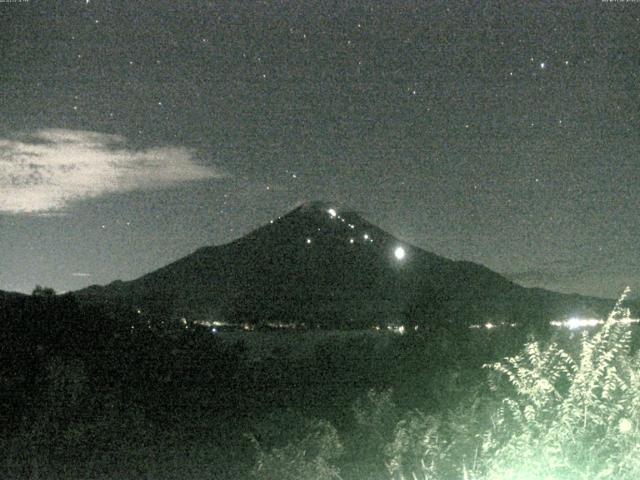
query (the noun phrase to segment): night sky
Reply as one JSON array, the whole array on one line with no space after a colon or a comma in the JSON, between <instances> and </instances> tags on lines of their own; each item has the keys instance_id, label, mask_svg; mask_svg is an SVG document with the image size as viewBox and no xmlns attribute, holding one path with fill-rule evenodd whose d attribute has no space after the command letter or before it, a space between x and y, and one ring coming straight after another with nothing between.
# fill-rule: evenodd
<instances>
[{"instance_id":1,"label":"night sky","mask_svg":"<svg viewBox=\"0 0 640 480\"><path fill-rule=\"evenodd\" d=\"M358 210L365 218L415 245L450 258L476 261L528 285L614 297L628 284L640 289L640 92L640 2L545 2L257 1L105 0L4 2L0 6L0 289L30 292L37 283L63 291L137 277L204 246L229 242L308 200L327 200Z\"/></svg>"}]
</instances>

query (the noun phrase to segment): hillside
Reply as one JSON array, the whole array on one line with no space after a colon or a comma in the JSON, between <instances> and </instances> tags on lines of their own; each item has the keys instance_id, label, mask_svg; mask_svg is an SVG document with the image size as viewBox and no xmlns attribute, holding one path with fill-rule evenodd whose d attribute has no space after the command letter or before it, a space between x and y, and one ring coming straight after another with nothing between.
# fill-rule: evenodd
<instances>
[{"instance_id":1,"label":"hillside","mask_svg":"<svg viewBox=\"0 0 640 480\"><path fill-rule=\"evenodd\" d=\"M153 316L199 320L216 320L234 323L293 323L326 328L367 327L375 324L444 322L465 325L474 323L529 322L592 311L603 313L612 305L611 301L525 288L480 265L463 261L453 261L413 246L372 224L353 211L335 208L323 201L306 204L229 244L202 248L179 260L132 281L116 281L104 287L93 286L75 293L81 300L104 303L126 304Z\"/></svg>"}]
</instances>

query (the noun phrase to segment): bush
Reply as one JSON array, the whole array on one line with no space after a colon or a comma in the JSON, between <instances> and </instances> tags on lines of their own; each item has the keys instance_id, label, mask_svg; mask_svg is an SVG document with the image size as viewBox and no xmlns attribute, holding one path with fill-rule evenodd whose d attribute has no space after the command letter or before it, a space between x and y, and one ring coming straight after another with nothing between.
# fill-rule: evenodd
<instances>
[{"instance_id":1,"label":"bush","mask_svg":"<svg viewBox=\"0 0 640 480\"><path fill-rule=\"evenodd\" d=\"M343 448L336 429L328 422L321 420L307 420L303 428L306 434L300 441L287 443L284 447L274 447L268 450L264 449L255 437L251 436L250 438L256 449L257 455L255 464L251 474L253 478L264 480L298 480L302 479L317 480L331 480L340 479L339 470L335 465L335 461L342 453Z\"/></svg>"},{"instance_id":2,"label":"bush","mask_svg":"<svg viewBox=\"0 0 640 480\"><path fill-rule=\"evenodd\" d=\"M461 479L470 480L589 479L612 478L624 480L640 479L640 354L631 352L631 334L628 310L621 308L629 289L623 294L602 327L592 333L584 332L574 352L563 349L556 340L545 346L533 340L526 343L521 353L484 367L491 370L489 382L494 394L467 400L468 407L461 406L449 413L427 416L418 411L411 412L397 424L394 439L387 447L387 468L393 479ZM493 409L494 395L499 401Z\"/></svg>"},{"instance_id":3,"label":"bush","mask_svg":"<svg viewBox=\"0 0 640 480\"><path fill-rule=\"evenodd\" d=\"M591 336L586 331L581 338L578 354L573 356L554 343L543 349L534 341L526 345L523 354L489 366L509 380L512 391L494 417L495 427L488 433L485 448L487 452L486 467L488 479L517 478L555 478L588 479L603 478L630 479L640 478L640 461L637 457L640 446L640 357L630 352L631 332L621 305L629 290L625 291L605 324Z\"/></svg>"}]
</instances>

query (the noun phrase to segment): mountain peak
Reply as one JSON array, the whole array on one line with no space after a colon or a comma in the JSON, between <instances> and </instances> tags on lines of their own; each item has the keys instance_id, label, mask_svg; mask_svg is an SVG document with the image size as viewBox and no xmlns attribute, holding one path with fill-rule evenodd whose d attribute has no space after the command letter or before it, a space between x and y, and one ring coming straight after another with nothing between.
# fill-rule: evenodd
<instances>
[{"instance_id":1,"label":"mountain peak","mask_svg":"<svg viewBox=\"0 0 640 480\"><path fill-rule=\"evenodd\" d=\"M322 200L316 200L303 203L292 212L307 213L315 213L328 214L333 217L338 216L339 212L352 214L356 214L354 210L345 205L343 205L338 202L334 202Z\"/></svg>"},{"instance_id":2,"label":"mountain peak","mask_svg":"<svg viewBox=\"0 0 640 480\"><path fill-rule=\"evenodd\" d=\"M228 244L204 248L171 264L132 281L83 292L88 297L110 301L120 299L140 310L163 316L194 319L217 319L232 323L253 323L286 322L335 328L364 328L376 323L402 321L422 322L453 321L463 324L528 316L532 309L554 316L568 308L574 308L575 300L549 293L539 294L517 286L498 274L476 264L448 260L404 242L371 223L349 208L336 202L311 201Z\"/></svg>"},{"instance_id":3,"label":"mountain peak","mask_svg":"<svg viewBox=\"0 0 640 480\"><path fill-rule=\"evenodd\" d=\"M392 236L373 225L347 206L334 202L318 200L303 203L290 212L275 220L270 221L270 225L265 229L276 236L278 242L301 236L306 239L318 236L329 237L353 244L356 243L356 237L362 237L366 241L372 242L372 236L376 236L379 240L392 238ZM264 229L260 228L247 236L254 237Z\"/></svg>"}]
</instances>

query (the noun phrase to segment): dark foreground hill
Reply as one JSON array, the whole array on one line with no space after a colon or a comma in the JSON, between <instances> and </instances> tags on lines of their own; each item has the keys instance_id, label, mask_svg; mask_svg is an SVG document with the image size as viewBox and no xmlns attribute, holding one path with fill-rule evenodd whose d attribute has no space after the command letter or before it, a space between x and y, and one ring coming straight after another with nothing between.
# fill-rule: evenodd
<instances>
[{"instance_id":1,"label":"dark foreground hill","mask_svg":"<svg viewBox=\"0 0 640 480\"><path fill-rule=\"evenodd\" d=\"M463 325L490 322L535 322L587 312L605 313L613 305L611 301L525 288L478 264L449 260L406 243L368 222L356 213L320 202L306 204L229 244L202 248L190 255L132 281L117 281L103 287L93 286L75 293L83 301L129 305L151 316L259 324L285 323L326 328L356 328L388 324L425 324L443 322Z\"/></svg>"}]
</instances>

